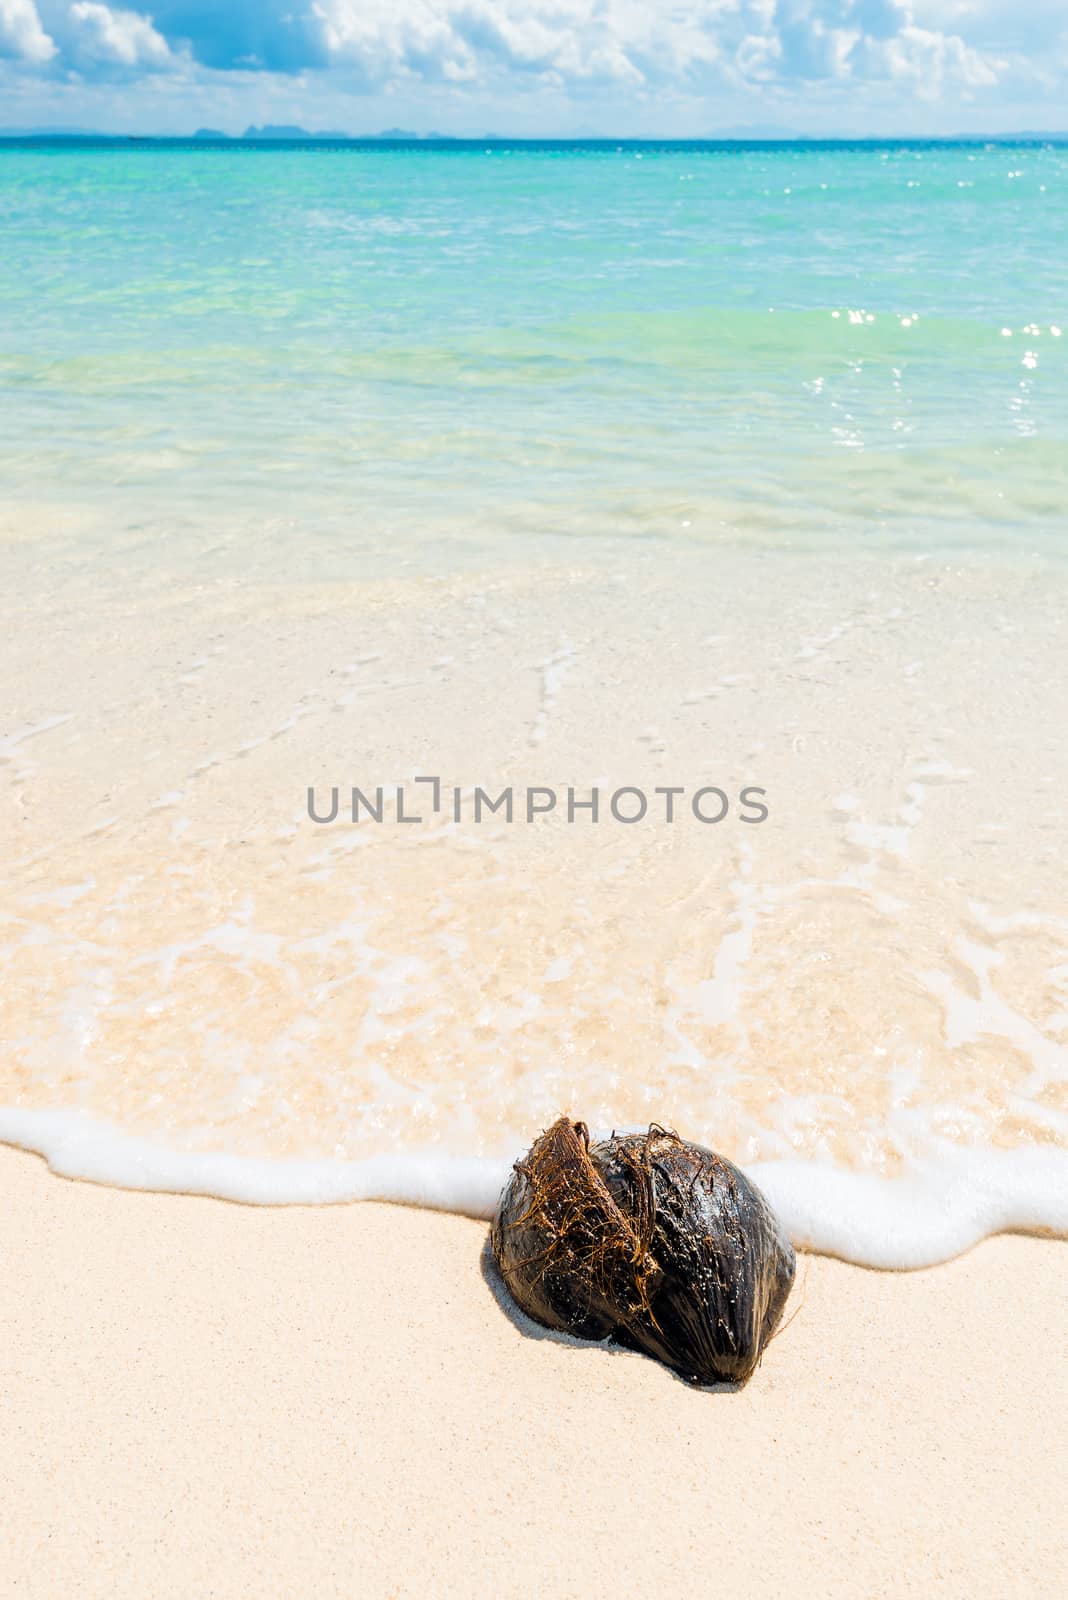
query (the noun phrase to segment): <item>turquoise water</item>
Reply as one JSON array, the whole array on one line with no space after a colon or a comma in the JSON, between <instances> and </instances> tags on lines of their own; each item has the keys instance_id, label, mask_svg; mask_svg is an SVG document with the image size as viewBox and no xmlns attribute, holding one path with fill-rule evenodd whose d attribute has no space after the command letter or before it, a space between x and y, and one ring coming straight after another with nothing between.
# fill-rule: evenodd
<instances>
[{"instance_id":1,"label":"turquoise water","mask_svg":"<svg viewBox=\"0 0 1068 1600\"><path fill-rule=\"evenodd\" d=\"M604 1131L662 1121L756 1169L796 1240L875 1265L921 1266L1007 1226L1067 1231L1068 1034L1062 840L1068 761L1050 690L1068 675L1068 523L1068 149L1055 147L399 148L0 144L0 775L6 831L0 847L0 1137L44 1151L58 1170L103 1181L274 1200L400 1198L490 1212L510 1162L563 1110ZM767 828L649 816L639 827L557 810L544 827L428 811L418 826L311 822L307 787L413 785L417 773L453 791L670 794L755 785L769 798Z\"/></svg>"},{"instance_id":2,"label":"turquoise water","mask_svg":"<svg viewBox=\"0 0 1068 1600\"><path fill-rule=\"evenodd\" d=\"M1068 257L1068 148L1027 146L704 148L273 148L69 145L0 147L1 469L5 501L101 504L116 527L153 525L162 536L192 540L222 516L239 548L258 539L267 517L330 568L376 552L384 529L399 548L436 527L471 545L601 533L790 544L1058 548L1068 507L1068 346L1064 262Z\"/></svg>"}]
</instances>

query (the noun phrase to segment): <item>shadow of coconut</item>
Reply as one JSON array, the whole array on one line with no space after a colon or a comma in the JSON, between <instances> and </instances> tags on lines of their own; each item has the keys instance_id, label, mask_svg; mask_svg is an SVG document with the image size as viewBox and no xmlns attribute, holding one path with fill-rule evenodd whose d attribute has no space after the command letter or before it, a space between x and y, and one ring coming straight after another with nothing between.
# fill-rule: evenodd
<instances>
[{"instance_id":1,"label":"shadow of coconut","mask_svg":"<svg viewBox=\"0 0 1068 1600\"><path fill-rule=\"evenodd\" d=\"M480 1255L480 1269L483 1280L500 1311L525 1339L554 1342L576 1352L589 1352L622 1359L649 1361L658 1367L666 1378L692 1392L710 1394L735 1393L746 1387L742 1383L726 1381L708 1384L697 1384L689 1381L641 1351L627 1349L610 1337L600 1340L583 1339L538 1323L520 1308L507 1289L494 1258L491 1235L487 1234Z\"/></svg>"}]
</instances>

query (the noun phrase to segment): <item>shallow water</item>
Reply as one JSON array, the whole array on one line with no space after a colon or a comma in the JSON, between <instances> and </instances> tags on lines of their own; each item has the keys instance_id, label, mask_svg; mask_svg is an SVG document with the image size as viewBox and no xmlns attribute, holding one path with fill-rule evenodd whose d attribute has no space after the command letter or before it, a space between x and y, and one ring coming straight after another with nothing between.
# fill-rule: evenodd
<instances>
[{"instance_id":1,"label":"shallow water","mask_svg":"<svg viewBox=\"0 0 1068 1600\"><path fill-rule=\"evenodd\" d=\"M173 516L171 539L204 548L189 520L236 510L298 519L302 559L347 571L354 521L402 526L407 555L422 522L468 522L482 545L549 532L687 536L912 548L1027 540L1061 549L1052 519L1065 503L1068 381L1062 263L1068 251L1068 147L951 147L745 150L489 151L201 148L179 145L136 149L0 148L5 414L0 470L12 496L58 482L114 519Z\"/></svg>"},{"instance_id":2,"label":"shallow water","mask_svg":"<svg viewBox=\"0 0 1068 1600\"><path fill-rule=\"evenodd\" d=\"M659 1120L757 1170L799 1239L882 1265L937 1259L999 1225L1068 1227L1068 956L1063 837L1068 388L1062 327L1068 151L1001 146L783 151L0 149L3 470L0 782L6 789L0 921L0 1136L47 1150L58 1168L117 1181L282 1200L387 1192L486 1211L509 1161L562 1109L604 1129ZM350 786L385 790L382 822L345 820ZM475 787L512 790L516 817L474 812ZM337 821L310 820L307 788L341 791ZM728 815L703 823L690 804L697 790L722 788ZM650 809L634 824L612 816L616 790L641 791ZM529 787L555 791L553 812L524 821ZM745 787L763 789L767 819L744 821ZM422 822L397 821L396 786ZM663 788L683 790L669 823Z\"/></svg>"}]
</instances>

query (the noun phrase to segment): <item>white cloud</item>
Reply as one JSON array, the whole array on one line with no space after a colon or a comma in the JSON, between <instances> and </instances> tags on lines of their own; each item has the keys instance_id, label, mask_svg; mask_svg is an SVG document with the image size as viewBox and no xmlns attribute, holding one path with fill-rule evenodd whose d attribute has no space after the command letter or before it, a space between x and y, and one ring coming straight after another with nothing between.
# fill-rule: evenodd
<instances>
[{"instance_id":1,"label":"white cloud","mask_svg":"<svg viewBox=\"0 0 1068 1600\"><path fill-rule=\"evenodd\" d=\"M552 129L703 133L718 126L754 122L810 129L980 128L1062 123L1068 72L1068 0L214 0L142 0L151 13L91 0L0 0L0 75L24 104L53 98L37 115L59 117L59 104L100 84L99 105L115 115L114 85L146 84L140 121L155 125L152 96L166 82L170 106L190 95L190 117L218 125L231 104L231 122L282 120L317 126L373 127L380 122L457 131L489 126L530 133Z\"/></svg>"},{"instance_id":2,"label":"white cloud","mask_svg":"<svg viewBox=\"0 0 1068 1600\"><path fill-rule=\"evenodd\" d=\"M877 76L880 66L890 78L911 80L925 98L936 99L947 83L956 83L968 89L990 87L997 83L1006 63L998 58L969 48L959 36L948 35L914 26L910 23L900 33L882 44L872 60L872 76Z\"/></svg>"},{"instance_id":3,"label":"white cloud","mask_svg":"<svg viewBox=\"0 0 1068 1600\"><path fill-rule=\"evenodd\" d=\"M95 0L81 0L70 7L70 17L79 27L78 47L93 59L126 67L158 67L171 65L172 53L166 40L155 28L151 18L136 12L112 8Z\"/></svg>"},{"instance_id":4,"label":"white cloud","mask_svg":"<svg viewBox=\"0 0 1068 1600\"><path fill-rule=\"evenodd\" d=\"M620 85L669 84L688 89L779 80L798 82L893 78L977 86L997 81L997 65L955 35L916 26L909 0L693 0L656 9L637 0L317 0L313 6L330 60L351 69L368 86L419 80L450 83L489 83L502 78L562 86L601 82Z\"/></svg>"},{"instance_id":5,"label":"white cloud","mask_svg":"<svg viewBox=\"0 0 1068 1600\"><path fill-rule=\"evenodd\" d=\"M482 81L501 74L558 84L595 81L637 83L710 66L721 54L709 20L737 9L736 0L702 0L661 13L633 0L318 0L312 8L321 21L326 48L334 60L349 65L373 84L416 77L447 81Z\"/></svg>"},{"instance_id":6,"label":"white cloud","mask_svg":"<svg viewBox=\"0 0 1068 1600\"><path fill-rule=\"evenodd\" d=\"M0 54L11 54L30 63L45 63L56 54L56 46L43 27L34 0L0 0Z\"/></svg>"}]
</instances>

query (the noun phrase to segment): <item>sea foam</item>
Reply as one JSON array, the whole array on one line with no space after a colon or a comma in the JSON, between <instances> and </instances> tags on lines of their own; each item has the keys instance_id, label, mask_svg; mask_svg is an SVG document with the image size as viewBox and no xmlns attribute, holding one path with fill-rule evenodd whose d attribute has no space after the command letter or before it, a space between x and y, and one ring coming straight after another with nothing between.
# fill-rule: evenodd
<instances>
[{"instance_id":1,"label":"sea foam","mask_svg":"<svg viewBox=\"0 0 1068 1600\"><path fill-rule=\"evenodd\" d=\"M946 1146L903 1176L888 1178L811 1161L761 1161L746 1168L779 1213L796 1247L885 1270L921 1268L953 1258L990 1234L1012 1231L1068 1236L1068 1151L1050 1146L1002 1150ZM213 1151L176 1150L163 1143L133 1136L78 1109L44 1110L0 1106L0 1140L41 1154L56 1174L127 1189L194 1194L255 1205L315 1205L370 1200L397 1202L489 1219L511 1166L509 1158L468 1158L432 1152L394 1153L347 1162L334 1159L262 1159Z\"/></svg>"}]
</instances>

